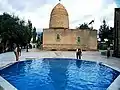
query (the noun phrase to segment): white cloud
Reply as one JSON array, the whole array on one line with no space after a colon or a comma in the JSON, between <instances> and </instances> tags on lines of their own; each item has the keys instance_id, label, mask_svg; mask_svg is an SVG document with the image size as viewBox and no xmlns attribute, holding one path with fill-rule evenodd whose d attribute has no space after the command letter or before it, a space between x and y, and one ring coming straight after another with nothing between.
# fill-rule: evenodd
<instances>
[{"instance_id":1,"label":"white cloud","mask_svg":"<svg viewBox=\"0 0 120 90\"><path fill-rule=\"evenodd\" d=\"M70 24L70 28L74 28L80 24L84 23L84 22L88 23L93 19L95 19L94 28L99 29L99 27L101 24L103 19L106 19L108 24L108 25L113 26L114 18L114 8L118 7L117 6L114 0L63 0L61 3L65 6L68 12L69 16ZM35 27L39 29L38 30L43 28L47 28L49 27L49 23L50 15L52 8L59 2L56 0L52 0L51 2L48 0L36 0L32 1L26 0L18 0L15 2L8 2L8 0L0 0L0 13L3 12L9 12L13 13L13 12L20 17L25 19L26 20L30 19ZM17 4L18 3L20 4Z\"/></svg>"},{"instance_id":2,"label":"white cloud","mask_svg":"<svg viewBox=\"0 0 120 90\"><path fill-rule=\"evenodd\" d=\"M71 1L65 0L66 1L62 3L65 4L66 7L69 13L70 21L70 27L73 28L74 28L80 24L84 23L84 22L88 23L93 19L95 19L94 26L93 24L94 28L99 29L99 27L101 24L103 19L106 19L107 20L109 25L112 26L113 26L114 18L114 8L116 8L117 7L115 1L113 0L84 0L80 1L82 0ZM71 23L72 22L74 23Z\"/></svg>"},{"instance_id":3,"label":"white cloud","mask_svg":"<svg viewBox=\"0 0 120 90\"><path fill-rule=\"evenodd\" d=\"M51 5L47 4L43 5L42 7L38 8L34 11L33 12L25 13L23 15L27 20L29 17L35 27L38 28L47 28L49 23L49 20L50 16L49 16L51 12L50 9L52 9Z\"/></svg>"}]
</instances>

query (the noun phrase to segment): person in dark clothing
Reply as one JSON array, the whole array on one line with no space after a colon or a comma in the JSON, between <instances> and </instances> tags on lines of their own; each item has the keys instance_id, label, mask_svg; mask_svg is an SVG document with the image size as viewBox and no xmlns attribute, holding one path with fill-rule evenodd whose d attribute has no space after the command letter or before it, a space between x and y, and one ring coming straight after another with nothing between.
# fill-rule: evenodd
<instances>
[{"instance_id":1,"label":"person in dark clothing","mask_svg":"<svg viewBox=\"0 0 120 90\"><path fill-rule=\"evenodd\" d=\"M21 55L21 49L19 45L18 49L18 53L20 57Z\"/></svg>"},{"instance_id":2,"label":"person in dark clothing","mask_svg":"<svg viewBox=\"0 0 120 90\"><path fill-rule=\"evenodd\" d=\"M107 58L111 57L110 56L110 48L107 48Z\"/></svg>"},{"instance_id":3,"label":"person in dark clothing","mask_svg":"<svg viewBox=\"0 0 120 90\"><path fill-rule=\"evenodd\" d=\"M78 49L76 53L76 55L77 59L81 59L82 53L81 49Z\"/></svg>"}]
</instances>

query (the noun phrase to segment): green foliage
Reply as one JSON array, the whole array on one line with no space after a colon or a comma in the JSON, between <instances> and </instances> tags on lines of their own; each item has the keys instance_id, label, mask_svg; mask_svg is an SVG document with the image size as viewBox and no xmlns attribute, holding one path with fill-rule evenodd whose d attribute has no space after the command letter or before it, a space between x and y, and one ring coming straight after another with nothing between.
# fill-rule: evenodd
<instances>
[{"instance_id":1,"label":"green foliage","mask_svg":"<svg viewBox=\"0 0 120 90\"><path fill-rule=\"evenodd\" d=\"M37 48L39 48L43 43L43 31L42 33L38 35L37 44Z\"/></svg>"},{"instance_id":2,"label":"green foliage","mask_svg":"<svg viewBox=\"0 0 120 90\"><path fill-rule=\"evenodd\" d=\"M36 28L34 26L33 31L33 36L32 34L33 38L33 43L36 43L36 39L37 33L36 32Z\"/></svg>"},{"instance_id":3,"label":"green foliage","mask_svg":"<svg viewBox=\"0 0 120 90\"><path fill-rule=\"evenodd\" d=\"M0 38L2 39L1 43L5 44L2 46L6 47L7 44L7 47L12 48L13 44L14 43L25 46L28 42L29 44L32 37L32 29L33 31L32 27L32 24L30 20L29 19L27 25L24 20L20 20L18 16L7 14L9 13L2 13L4 14L0 15Z\"/></svg>"},{"instance_id":4,"label":"green foliage","mask_svg":"<svg viewBox=\"0 0 120 90\"><path fill-rule=\"evenodd\" d=\"M102 44L100 44L99 47L100 50L107 50L107 46L108 47L106 43Z\"/></svg>"},{"instance_id":5,"label":"green foliage","mask_svg":"<svg viewBox=\"0 0 120 90\"><path fill-rule=\"evenodd\" d=\"M107 26L106 22L107 21L103 20L103 25L100 26L99 33L99 39L100 37L101 41L104 41L104 39L108 39L108 46L111 42L112 44L113 36L113 32L114 28Z\"/></svg>"},{"instance_id":6,"label":"green foliage","mask_svg":"<svg viewBox=\"0 0 120 90\"><path fill-rule=\"evenodd\" d=\"M33 32L32 29L32 24L30 20L28 20L28 25L27 23L28 29L27 28L28 38L28 42L26 43L30 43L31 39L33 34L31 33Z\"/></svg>"},{"instance_id":7,"label":"green foliage","mask_svg":"<svg viewBox=\"0 0 120 90\"><path fill-rule=\"evenodd\" d=\"M88 25L89 24L83 23L85 24L81 24L78 28L79 29L90 29Z\"/></svg>"}]
</instances>

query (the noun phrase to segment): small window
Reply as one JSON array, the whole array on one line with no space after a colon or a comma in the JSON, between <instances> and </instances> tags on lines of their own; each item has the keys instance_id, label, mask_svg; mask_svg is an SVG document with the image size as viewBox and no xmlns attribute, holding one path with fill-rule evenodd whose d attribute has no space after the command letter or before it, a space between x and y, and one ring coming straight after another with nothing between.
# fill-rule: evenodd
<instances>
[{"instance_id":1,"label":"small window","mask_svg":"<svg viewBox=\"0 0 120 90\"><path fill-rule=\"evenodd\" d=\"M57 35L57 40L59 40L60 39L60 35L58 33Z\"/></svg>"},{"instance_id":2,"label":"small window","mask_svg":"<svg viewBox=\"0 0 120 90\"><path fill-rule=\"evenodd\" d=\"M78 37L77 40L78 43L80 43L80 37Z\"/></svg>"},{"instance_id":3,"label":"small window","mask_svg":"<svg viewBox=\"0 0 120 90\"><path fill-rule=\"evenodd\" d=\"M56 39L58 41L60 41L60 36L61 35L57 34Z\"/></svg>"}]
</instances>

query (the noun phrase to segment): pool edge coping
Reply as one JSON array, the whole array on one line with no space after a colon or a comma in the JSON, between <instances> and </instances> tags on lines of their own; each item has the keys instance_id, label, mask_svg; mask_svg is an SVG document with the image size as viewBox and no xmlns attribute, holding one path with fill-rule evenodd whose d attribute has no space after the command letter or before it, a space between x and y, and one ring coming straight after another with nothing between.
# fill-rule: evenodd
<instances>
[{"instance_id":1,"label":"pool edge coping","mask_svg":"<svg viewBox=\"0 0 120 90\"><path fill-rule=\"evenodd\" d=\"M3 90L19 90L16 88L5 79L1 76L0 77L0 86L2 89ZM17 62L13 62L11 63L4 65L6 66L0 67L0 70L4 69L16 63Z\"/></svg>"},{"instance_id":2,"label":"pool edge coping","mask_svg":"<svg viewBox=\"0 0 120 90\"><path fill-rule=\"evenodd\" d=\"M108 90L120 90L120 75L118 75L118 76L110 85L107 89ZM120 72L120 69L109 65L104 63L102 63L102 64L115 70L119 72Z\"/></svg>"},{"instance_id":3,"label":"pool edge coping","mask_svg":"<svg viewBox=\"0 0 120 90\"><path fill-rule=\"evenodd\" d=\"M6 80L2 77L0 75L0 87L4 88L2 89L5 90L19 90L16 88Z\"/></svg>"},{"instance_id":4,"label":"pool edge coping","mask_svg":"<svg viewBox=\"0 0 120 90\"><path fill-rule=\"evenodd\" d=\"M107 89L108 90L120 90L120 74L110 85Z\"/></svg>"}]
</instances>

